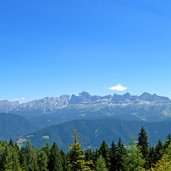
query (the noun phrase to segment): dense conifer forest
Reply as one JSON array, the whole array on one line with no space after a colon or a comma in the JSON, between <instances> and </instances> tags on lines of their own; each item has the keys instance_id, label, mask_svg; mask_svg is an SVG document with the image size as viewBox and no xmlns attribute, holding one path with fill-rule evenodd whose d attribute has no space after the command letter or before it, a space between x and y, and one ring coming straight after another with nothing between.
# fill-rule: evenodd
<instances>
[{"instance_id":1,"label":"dense conifer forest","mask_svg":"<svg viewBox=\"0 0 171 171\"><path fill-rule=\"evenodd\" d=\"M0 141L0 171L171 171L171 137L169 134L165 142L158 141L157 145L150 146L148 142L148 136L145 129L142 127L138 136L137 141L133 141L128 145L124 145L121 139L116 142L112 141L109 146L104 140L98 149L94 150L88 149L82 149L80 142L80 139L76 130L74 130L73 137L73 143L69 147L68 152L65 152L59 149L58 145L54 143L52 146L46 144L40 149L36 148L29 143L25 147L20 148L11 140L8 142Z\"/></svg>"}]
</instances>

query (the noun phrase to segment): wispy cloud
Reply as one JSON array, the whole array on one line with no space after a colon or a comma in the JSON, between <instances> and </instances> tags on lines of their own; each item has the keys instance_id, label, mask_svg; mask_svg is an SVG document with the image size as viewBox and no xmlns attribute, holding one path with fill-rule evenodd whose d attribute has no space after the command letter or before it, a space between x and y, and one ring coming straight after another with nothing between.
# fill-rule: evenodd
<instances>
[{"instance_id":1,"label":"wispy cloud","mask_svg":"<svg viewBox=\"0 0 171 171\"><path fill-rule=\"evenodd\" d=\"M13 100L17 101L22 102L26 100L26 98L24 97L18 97Z\"/></svg>"},{"instance_id":2,"label":"wispy cloud","mask_svg":"<svg viewBox=\"0 0 171 171\"><path fill-rule=\"evenodd\" d=\"M109 90L118 91L122 92L123 91L127 90L127 87L122 85L123 84L117 84L117 85L110 87Z\"/></svg>"}]
</instances>

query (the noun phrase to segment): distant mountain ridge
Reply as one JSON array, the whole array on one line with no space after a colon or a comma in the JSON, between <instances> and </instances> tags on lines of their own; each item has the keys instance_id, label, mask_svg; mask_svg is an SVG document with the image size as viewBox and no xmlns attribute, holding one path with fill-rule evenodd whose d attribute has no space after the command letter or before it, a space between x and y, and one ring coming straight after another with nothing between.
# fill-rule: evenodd
<instances>
[{"instance_id":1,"label":"distant mountain ridge","mask_svg":"<svg viewBox=\"0 0 171 171\"><path fill-rule=\"evenodd\" d=\"M30 140L35 146L40 147L47 142L51 144L55 142L62 148L65 150L68 150L68 146L72 143L73 135L73 129L78 129L82 144L86 148L97 148L104 139L109 145L113 139L116 143L120 137L125 144L131 143L131 140L137 140L138 133L139 133L142 126L144 126L148 133L150 145L151 144L157 143L158 140L164 140L167 135L171 133L171 126L170 128L171 121L152 122L138 121L127 121L115 119L107 118L91 120L75 120L61 124L57 125L50 126L36 132L28 136L28 140Z\"/></svg>"},{"instance_id":2,"label":"distant mountain ridge","mask_svg":"<svg viewBox=\"0 0 171 171\"><path fill-rule=\"evenodd\" d=\"M0 113L0 139L9 140L10 138L15 139L19 137L37 130L40 129L37 125L31 122L25 118L14 114Z\"/></svg>"},{"instance_id":3,"label":"distant mountain ridge","mask_svg":"<svg viewBox=\"0 0 171 171\"><path fill-rule=\"evenodd\" d=\"M85 91L77 95L63 95L59 97L46 97L42 99L34 100L26 103L12 102L5 100L0 101L0 118L1 126L0 133L3 129L2 139L17 138L21 135L22 136L26 135L27 133L34 132L34 130L41 130L53 125L65 124L66 130L72 130L72 128L66 126L76 120L83 120L87 123L86 127L83 131L87 129L87 127L91 127L95 128L96 124L104 123L100 120L106 120L104 124L106 128L103 132L107 135L108 127L107 127L111 122L111 127L112 125L111 120L117 125L114 120L121 124L116 127L112 127L112 129L116 129L119 134L119 129L122 128L122 123L128 122L143 123L148 125L150 131L150 124L152 128L154 123L166 123L165 121L169 121L171 124L171 100L167 97L159 96L155 94L144 93L139 96L126 93L122 95L117 94L104 96L92 95ZM56 141L56 139L52 137L55 136L56 132L53 129L51 142ZM78 129L82 131L82 121L78 121L79 125ZM171 131L167 123L167 126L162 128L167 129L167 133ZM139 128L138 126L129 130L132 132L137 132L133 129ZM93 136L87 141L94 141ZM97 130L98 129L103 129L103 127L98 126ZM161 132L161 128L159 135L163 135ZM63 146L64 142L61 142L61 146ZM97 123L92 120L98 120ZM42 136L46 137L46 133ZM56 129L60 128L57 125ZM2 115L1 113L7 113ZM95 124L90 126L89 124ZM128 126L124 126L125 129ZM85 134L86 139L87 134Z\"/></svg>"},{"instance_id":4,"label":"distant mountain ridge","mask_svg":"<svg viewBox=\"0 0 171 171\"><path fill-rule=\"evenodd\" d=\"M43 114L44 113L48 113L56 110L60 108L63 108L67 106L75 104L75 105L88 104L110 104L121 105L142 104L166 104L171 103L171 100L167 97L159 96L155 94L152 95L146 92L139 96L135 95L133 96L128 93L127 93L123 95L114 94L113 96L111 95L101 96L95 95L91 95L87 92L83 91L83 92L78 95L79 96L73 95L71 96L67 95L63 95L59 97L46 97L42 99L30 101L30 102L20 104L18 101L12 102L7 101L9 100L1 100L0 103L0 112L11 113L35 111L39 111Z\"/></svg>"},{"instance_id":5,"label":"distant mountain ridge","mask_svg":"<svg viewBox=\"0 0 171 171\"><path fill-rule=\"evenodd\" d=\"M1 100L0 103L0 113L4 113L2 112L7 113L14 110L20 106L18 105L20 105L18 101L11 102L7 100Z\"/></svg>"}]
</instances>

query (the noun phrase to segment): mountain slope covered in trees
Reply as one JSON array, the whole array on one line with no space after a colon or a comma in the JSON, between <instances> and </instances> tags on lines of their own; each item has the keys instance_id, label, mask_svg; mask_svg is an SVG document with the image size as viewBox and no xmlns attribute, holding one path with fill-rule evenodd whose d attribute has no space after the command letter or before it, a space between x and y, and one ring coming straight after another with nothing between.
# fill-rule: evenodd
<instances>
[{"instance_id":1,"label":"mountain slope covered in trees","mask_svg":"<svg viewBox=\"0 0 171 171\"><path fill-rule=\"evenodd\" d=\"M28 120L27 119L17 115L4 113L1 113L0 116L0 139L9 140L10 138L12 139L16 139L20 136L22 136L26 134L30 133L39 129L40 128L33 123Z\"/></svg>"},{"instance_id":2,"label":"mountain slope covered in trees","mask_svg":"<svg viewBox=\"0 0 171 171\"><path fill-rule=\"evenodd\" d=\"M29 143L24 147L20 148L10 140L9 143L0 141L0 171L27 171L25 170L34 171L170 171L171 167L171 136L169 135L163 144L159 139L156 145L150 146L148 142L148 135L145 129L142 127L137 137L138 142L132 142L129 146L125 146L120 138L117 142L112 141L108 145L104 139L99 146L94 150L89 149L85 150L82 148L80 139L77 130L73 130L73 140L69 147L69 151L65 152L59 148L55 142L52 146L46 145L39 149L36 148Z\"/></svg>"},{"instance_id":3,"label":"mountain slope covered in trees","mask_svg":"<svg viewBox=\"0 0 171 171\"><path fill-rule=\"evenodd\" d=\"M126 121L107 118L108 119L86 120L78 120L72 121L57 125L50 126L46 128L36 132L32 134L30 138L29 138L34 145L38 147L39 147L47 142L51 144L54 142L58 143L59 147L63 148L63 149L67 150L68 144L72 143L72 130L76 128L79 132L82 142L83 146L87 148L91 147L94 148L98 147L102 140L104 140L108 143L112 141L113 140L117 141L121 137L123 141L126 145L127 144L132 140L136 140L136 138L141 127L144 126L147 131L148 131L150 144L152 144L156 143L158 139L164 140L164 139L171 131L171 121L154 122L136 121Z\"/></svg>"}]
</instances>

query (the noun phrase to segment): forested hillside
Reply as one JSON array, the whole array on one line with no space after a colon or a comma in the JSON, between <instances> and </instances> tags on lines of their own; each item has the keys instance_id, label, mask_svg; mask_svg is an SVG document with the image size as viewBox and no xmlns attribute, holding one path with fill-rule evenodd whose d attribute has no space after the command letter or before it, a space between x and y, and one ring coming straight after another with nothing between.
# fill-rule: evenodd
<instances>
[{"instance_id":1,"label":"forested hillside","mask_svg":"<svg viewBox=\"0 0 171 171\"><path fill-rule=\"evenodd\" d=\"M7 140L11 139L9 138L16 139L20 136L27 134L28 134L39 129L39 127L34 123L28 120L28 119L18 115L13 114L1 113L0 114L0 139Z\"/></svg>"},{"instance_id":2,"label":"forested hillside","mask_svg":"<svg viewBox=\"0 0 171 171\"><path fill-rule=\"evenodd\" d=\"M109 145L112 140L117 141L120 137L124 143L124 144L128 144L130 142L130 138L136 140L138 133L142 126L147 130L149 137L149 144L156 144L158 140L164 141L165 137L171 132L171 120L166 121L156 122L134 121L127 121L118 119L114 119L109 117L108 118L92 120L76 120L57 125L50 126L46 128L33 133L30 135L28 135L28 141L31 141L34 146L39 147L43 145L48 142L51 146L54 142L58 143L58 146L66 151L68 149L68 145L72 142L72 130L77 129L81 138L81 142L83 147L87 148L91 147L92 148L97 148L101 143L104 139Z\"/></svg>"},{"instance_id":3,"label":"forested hillside","mask_svg":"<svg viewBox=\"0 0 171 171\"><path fill-rule=\"evenodd\" d=\"M125 146L120 138L117 142L112 141L110 145L103 141L101 143L100 147L95 150L88 149L84 150L81 146L80 139L77 131L75 129L73 132L73 143L69 145L67 153L60 149L59 149L58 145L54 143L52 146L46 145L39 149L36 148L29 143L24 147L20 148L11 140L8 142L0 141L0 171L171 171L171 137L169 134L164 143L159 140L155 146L150 146L148 142L148 136L145 129L142 127L139 134L137 138L137 142L131 142L130 145Z\"/></svg>"}]
</instances>

